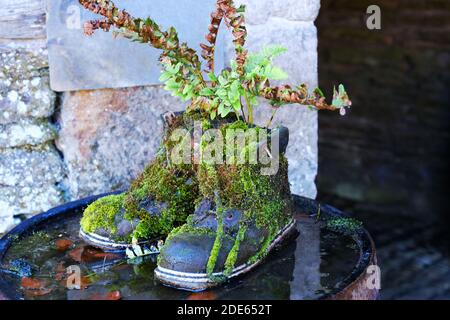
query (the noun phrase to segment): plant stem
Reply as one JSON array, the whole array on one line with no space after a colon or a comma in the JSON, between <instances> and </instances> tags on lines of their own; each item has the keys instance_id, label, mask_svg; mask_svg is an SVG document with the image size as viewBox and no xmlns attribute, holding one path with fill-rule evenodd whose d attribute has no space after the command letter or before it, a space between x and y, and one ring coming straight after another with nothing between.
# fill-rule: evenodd
<instances>
[{"instance_id":1,"label":"plant stem","mask_svg":"<svg viewBox=\"0 0 450 320\"><path fill-rule=\"evenodd\" d=\"M249 102L246 89L245 91L244 89L244 97L247 105L248 115L248 122L251 124L253 124L253 111L250 103Z\"/></svg>"},{"instance_id":2,"label":"plant stem","mask_svg":"<svg viewBox=\"0 0 450 320\"><path fill-rule=\"evenodd\" d=\"M239 114L237 110L235 110L235 112L238 122L240 119L240 118Z\"/></svg>"},{"instance_id":3,"label":"plant stem","mask_svg":"<svg viewBox=\"0 0 450 320\"><path fill-rule=\"evenodd\" d=\"M276 113L278 109L276 107L272 112L272 114L266 126L266 128L269 128L272 124L272 122Z\"/></svg>"}]
</instances>

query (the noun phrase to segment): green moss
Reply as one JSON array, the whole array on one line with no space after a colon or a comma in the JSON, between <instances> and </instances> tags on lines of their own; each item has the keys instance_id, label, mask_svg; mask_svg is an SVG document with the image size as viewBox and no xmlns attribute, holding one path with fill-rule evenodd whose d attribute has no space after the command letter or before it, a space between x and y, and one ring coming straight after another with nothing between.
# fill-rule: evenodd
<instances>
[{"instance_id":1,"label":"green moss","mask_svg":"<svg viewBox=\"0 0 450 320\"><path fill-rule=\"evenodd\" d=\"M114 234L116 232L115 219L116 215L120 213L120 212L123 207L123 201L126 195L123 194L119 195L112 195L101 198L89 205L84 212L83 216L80 223L83 231L91 233L101 229L107 230Z\"/></svg>"},{"instance_id":2,"label":"green moss","mask_svg":"<svg viewBox=\"0 0 450 320\"><path fill-rule=\"evenodd\" d=\"M360 229L362 226L362 222L352 218L348 218L344 217L345 218L335 218L328 220L327 219L326 226L327 228L333 231L345 233L353 233Z\"/></svg>"},{"instance_id":3,"label":"green moss","mask_svg":"<svg viewBox=\"0 0 450 320\"><path fill-rule=\"evenodd\" d=\"M168 142L170 134L175 128L186 128L186 121L193 121L193 117L184 116L175 118L173 125L166 129L166 134L156 157L133 182L128 191L123 195L103 198L87 209L82 220L83 231L91 232L101 227L115 233L115 217L123 207L124 213L124 218L132 222L139 219L139 223L135 227L133 234L124 239L119 239L125 241L131 241L133 237L139 239L164 238L176 227L185 223L188 215L194 211L195 201L198 197L198 186L194 166L190 164L182 164L178 165L172 164L168 161L172 146ZM150 214L141 207L142 201L152 201L157 205L164 207L158 216Z\"/></svg>"},{"instance_id":4,"label":"green moss","mask_svg":"<svg viewBox=\"0 0 450 320\"><path fill-rule=\"evenodd\" d=\"M202 130L204 130L204 131L212 128L213 127L211 123L208 119L203 119L202 122Z\"/></svg>"},{"instance_id":5,"label":"green moss","mask_svg":"<svg viewBox=\"0 0 450 320\"><path fill-rule=\"evenodd\" d=\"M218 174L214 166L205 164L204 163L199 165L198 172L199 189L200 193L203 197L211 199L214 198L214 192L220 188L219 183L219 179Z\"/></svg>"},{"instance_id":6,"label":"green moss","mask_svg":"<svg viewBox=\"0 0 450 320\"><path fill-rule=\"evenodd\" d=\"M223 212L224 212L220 197L216 193L215 203L216 201L216 216L217 222L216 237L208 260L206 269L207 273L211 276L215 269L217 260L222 244L224 234L223 225Z\"/></svg>"},{"instance_id":7,"label":"green moss","mask_svg":"<svg viewBox=\"0 0 450 320\"><path fill-rule=\"evenodd\" d=\"M241 242L242 242L245 236L246 228L246 226L242 225L241 224L233 246L228 255L224 267L225 265L224 273L227 277L231 274L237 260Z\"/></svg>"},{"instance_id":8,"label":"green moss","mask_svg":"<svg viewBox=\"0 0 450 320\"><path fill-rule=\"evenodd\" d=\"M269 229L269 235L265 238L264 239L260 247L260 249L254 256L249 259L249 263L252 264L264 258L267 254L268 249L270 245L273 241L279 230L277 230L275 226L271 226Z\"/></svg>"},{"instance_id":9,"label":"green moss","mask_svg":"<svg viewBox=\"0 0 450 320\"><path fill-rule=\"evenodd\" d=\"M190 130L192 123L198 119L199 115L195 113L190 115L185 113L180 117L176 118L173 125L167 130L162 146L161 151L156 158L133 183L129 191L125 200L126 218L132 220L136 218L141 220L133 235L138 238L142 238L155 237L164 238L176 227L185 223L187 218L194 210L194 205L199 193L197 179L193 164L174 164L169 162L169 156L176 143L169 139L171 133L175 129L180 129L184 128ZM167 206L158 216L151 216L139 206L140 202L148 199Z\"/></svg>"},{"instance_id":10,"label":"green moss","mask_svg":"<svg viewBox=\"0 0 450 320\"><path fill-rule=\"evenodd\" d=\"M213 166L203 164L199 166L199 186L200 192L204 197L212 198L216 191L221 201L221 210L216 209L218 224L216 237L207 265L207 271L210 275L214 270L223 270L227 276L231 273L237 258L241 242L245 234L245 228L240 228L238 234L233 238L234 244L228 255L224 266L217 266L217 257L220 251L224 237L229 237L223 230L221 213L228 209L237 209L244 212L243 224L250 223L256 223L257 227L269 230L269 235L260 245L260 251L251 259L255 261L264 257L270 244L281 229L292 219L291 210L291 198L288 179L288 162L284 156L280 154L280 160L279 172L272 176L261 175L261 164L221 164ZM241 121L222 125L222 130L231 129L237 129L248 130L248 125Z\"/></svg>"},{"instance_id":11,"label":"green moss","mask_svg":"<svg viewBox=\"0 0 450 320\"><path fill-rule=\"evenodd\" d=\"M179 233L187 233L197 235L202 235L215 236L217 233L213 230L209 228L205 227L194 227L190 224L186 224L178 228L174 229L174 231L170 233L170 234L166 241L170 241L173 237L174 236Z\"/></svg>"},{"instance_id":12,"label":"green moss","mask_svg":"<svg viewBox=\"0 0 450 320\"><path fill-rule=\"evenodd\" d=\"M160 156L150 165L146 168L141 176L134 182L126 196L125 203L126 212L125 217L131 221L137 217L140 221L134 232L133 236L137 238L160 237L166 237L172 230L175 227L185 223L187 216L193 212L195 199L198 197L198 185L192 168L183 166L168 166ZM162 210L159 216L150 216L145 210L140 208L139 202L148 199L167 206Z\"/></svg>"},{"instance_id":13,"label":"green moss","mask_svg":"<svg viewBox=\"0 0 450 320\"><path fill-rule=\"evenodd\" d=\"M223 125L221 129L224 134L226 130L230 129L234 130L239 129L241 129L245 131L249 129L249 124L241 120L239 120L231 123L227 123Z\"/></svg>"}]
</instances>

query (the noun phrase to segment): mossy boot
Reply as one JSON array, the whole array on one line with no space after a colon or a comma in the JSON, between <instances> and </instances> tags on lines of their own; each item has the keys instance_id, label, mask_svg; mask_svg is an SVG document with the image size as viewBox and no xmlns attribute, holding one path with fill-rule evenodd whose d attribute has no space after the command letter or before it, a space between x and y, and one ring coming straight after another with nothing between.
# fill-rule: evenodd
<instances>
[{"instance_id":1,"label":"mossy boot","mask_svg":"<svg viewBox=\"0 0 450 320\"><path fill-rule=\"evenodd\" d=\"M292 212L292 202L288 178L288 163L284 155L289 137L287 128L280 128L271 132L272 137L278 134L280 139L279 170L273 175L261 175L261 165L257 164L232 165L226 164L213 166L202 164L198 169L199 189L202 197L197 206L195 213L189 217L187 223L171 232L161 250L155 275L158 280L167 285L181 289L199 291L216 286L229 279L245 273L256 267L275 246L296 233L295 223Z\"/></svg>"},{"instance_id":2,"label":"mossy boot","mask_svg":"<svg viewBox=\"0 0 450 320\"><path fill-rule=\"evenodd\" d=\"M171 149L169 136L175 129L188 127L183 113L174 114L170 113L163 116L166 124L164 137L161 149L155 158L131 185L127 192L117 195L112 195L101 198L90 205L84 212L81 222L80 234L84 240L95 246L110 250L123 250L130 247L136 241L156 253L159 243L169 234L172 229L185 223L188 215L195 211L194 201L198 196L198 185L195 172L191 164L182 164L176 165L170 162L169 156Z\"/></svg>"}]
</instances>

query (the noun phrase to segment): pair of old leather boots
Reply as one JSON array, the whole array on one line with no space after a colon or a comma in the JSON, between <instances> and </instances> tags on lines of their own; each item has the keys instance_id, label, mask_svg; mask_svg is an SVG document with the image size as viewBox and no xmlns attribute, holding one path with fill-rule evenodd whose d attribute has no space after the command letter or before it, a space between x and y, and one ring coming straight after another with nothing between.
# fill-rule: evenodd
<instances>
[{"instance_id":1,"label":"pair of old leather boots","mask_svg":"<svg viewBox=\"0 0 450 320\"><path fill-rule=\"evenodd\" d=\"M242 121L222 120L208 121L199 114L178 113L163 115L166 125L162 146L156 157L125 193L103 197L90 205L82 216L80 234L85 240L96 246L109 250L124 250L134 243L150 246L154 252L160 252L155 277L163 283L177 288L198 291L215 286L230 278L246 273L260 263L273 247L293 233L295 228L288 177L288 163L284 155L289 139L289 133L286 127L279 127L268 131L267 138L252 141L248 138L267 131L262 128L249 125ZM174 161L174 155L187 148L211 155L209 160L198 160L196 156L181 156L186 161ZM262 155L272 163L276 163L275 170L266 170L269 165L250 160L255 153L258 161ZM247 144L235 143L236 133L241 134ZM197 127L206 133L196 138Z\"/></svg>"}]
</instances>

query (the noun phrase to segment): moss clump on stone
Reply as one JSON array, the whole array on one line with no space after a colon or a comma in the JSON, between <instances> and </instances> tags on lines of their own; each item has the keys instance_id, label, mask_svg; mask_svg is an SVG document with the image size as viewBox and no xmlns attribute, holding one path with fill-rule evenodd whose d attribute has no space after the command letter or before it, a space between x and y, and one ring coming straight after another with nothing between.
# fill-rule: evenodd
<instances>
[{"instance_id":1,"label":"moss clump on stone","mask_svg":"<svg viewBox=\"0 0 450 320\"><path fill-rule=\"evenodd\" d=\"M88 206L84 212L83 216L80 223L83 231L91 233L96 231L100 229L108 230L115 234L116 230L115 221L116 216L120 213L123 207L123 202L125 195L121 194L122 195L112 195L100 198Z\"/></svg>"}]
</instances>

